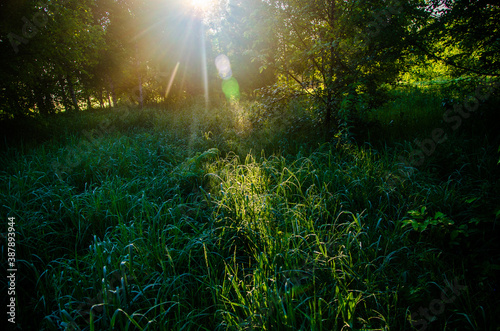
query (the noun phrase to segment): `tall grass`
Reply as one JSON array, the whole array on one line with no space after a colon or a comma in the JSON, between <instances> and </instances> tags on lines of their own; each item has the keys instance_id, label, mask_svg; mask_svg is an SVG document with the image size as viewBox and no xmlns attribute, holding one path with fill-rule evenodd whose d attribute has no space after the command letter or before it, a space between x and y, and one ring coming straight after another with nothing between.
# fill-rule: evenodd
<instances>
[{"instance_id":1,"label":"tall grass","mask_svg":"<svg viewBox=\"0 0 500 331\"><path fill-rule=\"evenodd\" d=\"M434 329L485 328L493 321L490 317L496 302L493 294L496 260L481 259L491 267L475 275L470 271L478 254L462 248L464 256L453 256L455 248L480 238L492 239L479 230L488 229L493 222L469 222L482 206L493 210L495 186L486 187L487 204L481 204L472 192L482 187L493 166L483 154L484 166L478 173L459 168L454 180L442 180L434 172L417 171L408 176L399 171L397 155L403 150L379 151L339 140L290 152L285 133L276 132L276 140L269 140L269 127L254 131L249 122L247 105L209 110L196 106L167 111L147 110L140 114L131 112L117 120L113 112L81 116L71 131L65 131L51 141L20 153L10 149L1 163L1 214L17 217L17 252L19 260L18 308L21 328L93 330L111 329L164 330L297 330L412 330L411 314L440 296L439 286L456 277L469 288L429 325ZM99 118L114 125L90 140L82 131L97 128L87 123L85 118ZM422 233L407 225L413 212L425 206L428 213L415 221L430 223ZM441 212L456 222L433 224L433 213ZM463 196L468 192L468 200L473 208L464 208ZM475 232L464 231L464 226L473 227ZM478 179L466 178L474 172Z\"/></svg>"}]
</instances>

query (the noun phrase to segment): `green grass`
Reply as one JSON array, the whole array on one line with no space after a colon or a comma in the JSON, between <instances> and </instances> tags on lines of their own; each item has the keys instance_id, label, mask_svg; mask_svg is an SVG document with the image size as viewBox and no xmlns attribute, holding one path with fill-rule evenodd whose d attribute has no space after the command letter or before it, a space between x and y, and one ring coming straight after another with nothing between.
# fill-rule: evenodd
<instances>
[{"instance_id":1,"label":"green grass","mask_svg":"<svg viewBox=\"0 0 500 331\"><path fill-rule=\"evenodd\" d=\"M441 290L453 279L468 287L445 307L427 329L487 329L494 324L498 300L494 294L500 261L494 244L499 191L498 159L486 146L483 153L474 153L465 146L458 153L465 152L466 164L449 165L449 169L431 170L446 161L439 151L430 161L429 170L401 173L397 157L409 149L407 145L379 150L358 146L340 136L322 144L293 138L294 132L284 127L253 129L248 119L250 106L242 103L239 108L223 107L209 110L196 106L167 110L118 110L56 117L51 125L57 129L46 142L23 149L7 146L2 159L1 184L2 217L16 217L18 269L18 324L26 329L125 330L415 330L410 321L411 314L441 298ZM425 224L424 231L415 231L410 222Z\"/></svg>"},{"instance_id":2,"label":"green grass","mask_svg":"<svg viewBox=\"0 0 500 331\"><path fill-rule=\"evenodd\" d=\"M436 80L421 82L407 82L390 89L389 94L390 101L376 109L371 109L366 115L369 120L374 121L380 125L376 130L382 132L371 132L376 136L385 138L390 141L412 140L421 136L424 130L431 130L437 128L447 128L451 126L450 122L445 122L443 116L446 111L451 108L452 103L463 106L465 102L475 95L481 96L488 95L487 99L479 101L480 105L478 113L487 112L495 124L498 118L496 114L498 101L498 92L492 96L480 89L481 93L476 95L476 90L479 86L492 86L493 82L488 80L481 80L469 78L462 78L458 79ZM484 123L475 126L478 134L484 134L484 125L489 126L483 117ZM464 122L477 122L472 119L468 119Z\"/></svg>"}]
</instances>

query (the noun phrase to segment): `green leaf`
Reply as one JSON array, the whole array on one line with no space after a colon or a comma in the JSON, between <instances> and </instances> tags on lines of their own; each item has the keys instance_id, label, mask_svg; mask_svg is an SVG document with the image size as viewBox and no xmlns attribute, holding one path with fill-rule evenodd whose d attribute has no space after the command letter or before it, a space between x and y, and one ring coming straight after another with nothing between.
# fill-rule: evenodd
<instances>
[{"instance_id":1,"label":"green leaf","mask_svg":"<svg viewBox=\"0 0 500 331\"><path fill-rule=\"evenodd\" d=\"M473 198L469 198L464 201L467 203L471 203L475 201L479 200L479 197L471 197Z\"/></svg>"}]
</instances>

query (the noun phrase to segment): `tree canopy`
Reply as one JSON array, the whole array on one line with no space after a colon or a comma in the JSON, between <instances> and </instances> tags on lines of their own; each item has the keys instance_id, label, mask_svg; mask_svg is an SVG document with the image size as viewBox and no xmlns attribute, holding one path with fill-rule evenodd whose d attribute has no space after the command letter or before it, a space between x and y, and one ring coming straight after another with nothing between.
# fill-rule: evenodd
<instances>
[{"instance_id":1,"label":"tree canopy","mask_svg":"<svg viewBox=\"0 0 500 331\"><path fill-rule=\"evenodd\" d=\"M233 73L244 95L254 95L254 90L279 85L308 95L319 104L317 109L327 125L335 119L359 116L362 111L375 106L383 100L383 85L396 81L399 74L407 69L409 56L422 56L445 63L459 74L499 75L499 6L488 1L447 0L371 1L222 0L213 2L209 12L201 12L187 1L171 0L32 0L20 1L9 0L1 3L0 44L0 113L6 117L53 113L122 104L165 104L204 94L213 100L221 97L221 83L213 61L218 54L225 54L230 59Z\"/></svg>"}]
</instances>

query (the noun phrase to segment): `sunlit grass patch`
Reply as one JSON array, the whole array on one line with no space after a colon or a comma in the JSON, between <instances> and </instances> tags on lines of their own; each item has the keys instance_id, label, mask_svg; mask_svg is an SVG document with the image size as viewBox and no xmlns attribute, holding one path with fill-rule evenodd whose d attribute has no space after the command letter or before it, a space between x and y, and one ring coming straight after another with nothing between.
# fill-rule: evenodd
<instances>
[{"instance_id":1,"label":"sunlit grass patch","mask_svg":"<svg viewBox=\"0 0 500 331\"><path fill-rule=\"evenodd\" d=\"M232 256L231 263L225 268L229 278L226 286L234 288L233 297L237 304L223 300L226 310L223 315L228 324L243 329L245 325L257 328L270 329L277 326L316 325L324 320L323 313L327 314L331 320L329 325L334 328L358 323L363 320L376 319L376 315L365 314L368 306L378 312L380 308L372 301L370 293L380 288L380 272L387 272L387 279L397 280L396 270L391 267L393 259L405 252L405 235L402 228L392 222L388 224L381 219L375 220L374 215L362 216L363 210L372 210L371 196L378 193L365 187L377 177L366 177L366 181L358 176L370 172L374 158L368 154L354 153L344 161L329 150L290 160L280 157L273 157L259 161L248 156L241 164L237 158L219 162L215 167L213 176L220 184L219 193L212 195L218 198L218 208L215 215L218 224L227 224L220 227L220 241L223 251ZM349 184L355 178L360 181L359 189L349 193ZM357 190L372 192L363 203L356 194ZM370 286L364 291L351 291L347 285L354 283L359 287ZM386 262L380 265L380 247L385 247ZM362 270L363 275L372 281L365 283L355 275ZM250 278L243 277L242 270L254 270ZM365 308L356 318L355 307L359 304ZM387 299L395 301L395 292L387 292ZM343 208L358 210L362 214L353 215ZM346 201L360 201L355 204L346 206ZM307 292L316 293L316 298L306 296ZM369 272L368 265L373 265L373 271Z\"/></svg>"}]
</instances>

